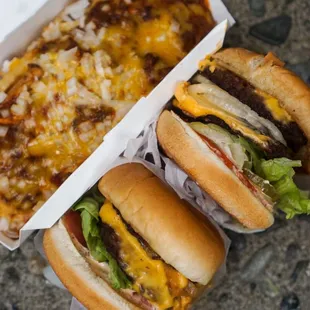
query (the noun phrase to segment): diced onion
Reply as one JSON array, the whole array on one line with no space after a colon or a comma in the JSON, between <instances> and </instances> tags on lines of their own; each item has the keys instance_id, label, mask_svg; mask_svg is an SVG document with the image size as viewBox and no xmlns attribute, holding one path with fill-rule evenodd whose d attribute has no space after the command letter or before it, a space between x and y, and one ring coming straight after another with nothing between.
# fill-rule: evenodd
<instances>
[{"instance_id":1,"label":"diced onion","mask_svg":"<svg viewBox=\"0 0 310 310\"><path fill-rule=\"evenodd\" d=\"M66 68L67 68L69 63L72 61L76 60L77 47L75 47L71 49L66 51L60 51L58 57L58 61L60 65Z\"/></svg>"},{"instance_id":2,"label":"diced onion","mask_svg":"<svg viewBox=\"0 0 310 310\"><path fill-rule=\"evenodd\" d=\"M7 109L2 109L0 112L2 117L5 118L9 117L10 115L10 111Z\"/></svg>"},{"instance_id":3,"label":"diced onion","mask_svg":"<svg viewBox=\"0 0 310 310\"><path fill-rule=\"evenodd\" d=\"M96 132L94 129L89 131L88 132L79 134L79 139L83 142L85 143L90 141L91 140L95 137L96 137Z\"/></svg>"},{"instance_id":4,"label":"diced onion","mask_svg":"<svg viewBox=\"0 0 310 310\"><path fill-rule=\"evenodd\" d=\"M64 11L64 15L69 15L74 19L78 19L83 16L85 8L87 8L89 4L89 1L87 0L79 0L81 1L77 1L70 5L66 7Z\"/></svg>"},{"instance_id":5,"label":"diced onion","mask_svg":"<svg viewBox=\"0 0 310 310\"><path fill-rule=\"evenodd\" d=\"M24 102L20 102L19 104L15 104L11 106L11 111L14 115L19 116L21 116L25 114L26 110L26 103Z\"/></svg>"},{"instance_id":6,"label":"diced onion","mask_svg":"<svg viewBox=\"0 0 310 310\"><path fill-rule=\"evenodd\" d=\"M106 130L106 126L105 123L103 123L99 122L101 123L96 123L95 128L96 126L96 130L99 132L102 132Z\"/></svg>"},{"instance_id":7,"label":"diced onion","mask_svg":"<svg viewBox=\"0 0 310 310\"><path fill-rule=\"evenodd\" d=\"M41 81L39 81L34 83L33 82L32 88L34 92L44 94L47 92L47 88L45 84Z\"/></svg>"},{"instance_id":8,"label":"diced onion","mask_svg":"<svg viewBox=\"0 0 310 310\"><path fill-rule=\"evenodd\" d=\"M172 32L178 33L180 30L180 26L174 19L171 24L171 27L170 28Z\"/></svg>"},{"instance_id":9,"label":"diced onion","mask_svg":"<svg viewBox=\"0 0 310 310\"><path fill-rule=\"evenodd\" d=\"M32 129L36 127L36 124L34 119L32 118L28 118L30 119L26 119L24 122L24 126L25 124L26 129Z\"/></svg>"},{"instance_id":10,"label":"diced onion","mask_svg":"<svg viewBox=\"0 0 310 310\"><path fill-rule=\"evenodd\" d=\"M73 77L67 81L67 95L70 96L71 96L77 92L77 79L74 77Z\"/></svg>"},{"instance_id":11,"label":"diced onion","mask_svg":"<svg viewBox=\"0 0 310 310\"><path fill-rule=\"evenodd\" d=\"M81 64L83 71L86 76L90 74L94 68L94 63L92 55L88 53L84 53L82 58L81 60Z\"/></svg>"},{"instance_id":12,"label":"diced onion","mask_svg":"<svg viewBox=\"0 0 310 310\"><path fill-rule=\"evenodd\" d=\"M6 59L3 63L2 67L2 71L6 73L7 72L9 71L11 63L11 61L7 60Z\"/></svg>"},{"instance_id":13,"label":"diced onion","mask_svg":"<svg viewBox=\"0 0 310 310\"><path fill-rule=\"evenodd\" d=\"M7 96L7 94L3 92L0 92L0 103L2 103L5 99Z\"/></svg>"},{"instance_id":14,"label":"diced onion","mask_svg":"<svg viewBox=\"0 0 310 310\"><path fill-rule=\"evenodd\" d=\"M26 187L26 182L24 180L20 180L19 182L18 180L17 186L18 188L23 189Z\"/></svg>"},{"instance_id":15,"label":"diced onion","mask_svg":"<svg viewBox=\"0 0 310 310\"><path fill-rule=\"evenodd\" d=\"M4 176L0 176L0 192L3 193L7 193L9 190L9 181L8 177Z\"/></svg>"},{"instance_id":16,"label":"diced onion","mask_svg":"<svg viewBox=\"0 0 310 310\"><path fill-rule=\"evenodd\" d=\"M9 228L9 223L8 219L4 217L0 217L0 231L7 231Z\"/></svg>"},{"instance_id":17,"label":"diced onion","mask_svg":"<svg viewBox=\"0 0 310 310\"><path fill-rule=\"evenodd\" d=\"M102 99L106 101L110 101L111 99L111 94L110 89L111 81L109 80L104 80L101 84L100 86Z\"/></svg>"},{"instance_id":18,"label":"diced onion","mask_svg":"<svg viewBox=\"0 0 310 310\"><path fill-rule=\"evenodd\" d=\"M1 138L5 137L8 131L9 127L8 126L4 126L0 125L0 137L3 137Z\"/></svg>"},{"instance_id":19,"label":"diced onion","mask_svg":"<svg viewBox=\"0 0 310 310\"><path fill-rule=\"evenodd\" d=\"M93 125L90 121L86 121L82 123L78 126L81 132L85 132L84 133L89 131L89 130L93 129Z\"/></svg>"},{"instance_id":20,"label":"diced onion","mask_svg":"<svg viewBox=\"0 0 310 310\"><path fill-rule=\"evenodd\" d=\"M51 22L48 26L43 32L42 35L46 42L54 41L55 40L61 37L62 34L61 33L59 25L59 22Z\"/></svg>"},{"instance_id":21,"label":"diced onion","mask_svg":"<svg viewBox=\"0 0 310 310\"><path fill-rule=\"evenodd\" d=\"M101 105L102 103L102 99L93 93L89 91L86 87L79 83L77 83L77 87L76 96L73 97L73 103L77 105Z\"/></svg>"}]
</instances>

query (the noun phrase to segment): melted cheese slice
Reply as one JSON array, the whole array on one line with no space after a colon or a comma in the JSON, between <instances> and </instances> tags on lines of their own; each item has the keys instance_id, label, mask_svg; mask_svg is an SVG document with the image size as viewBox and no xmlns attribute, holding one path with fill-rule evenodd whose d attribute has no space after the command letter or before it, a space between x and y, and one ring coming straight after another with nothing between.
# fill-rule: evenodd
<instances>
[{"instance_id":1,"label":"melted cheese slice","mask_svg":"<svg viewBox=\"0 0 310 310\"><path fill-rule=\"evenodd\" d=\"M119 237L121 242L120 247L120 254L123 262L126 264L125 271L133 280L133 289L153 303L161 309L166 309L174 306L175 303L180 304L188 301L188 297L175 301L174 297L182 292L182 289L186 287L189 281L182 275L167 265L163 261L153 259L149 257L139 242L138 239L129 233L126 226L113 207L112 203L106 200L106 201L102 207L99 214L102 221L112 227Z\"/></svg>"},{"instance_id":2,"label":"melted cheese slice","mask_svg":"<svg viewBox=\"0 0 310 310\"><path fill-rule=\"evenodd\" d=\"M0 217L4 217L8 218L13 215L16 214L16 210L4 202L0 200Z\"/></svg>"},{"instance_id":3,"label":"melted cheese slice","mask_svg":"<svg viewBox=\"0 0 310 310\"><path fill-rule=\"evenodd\" d=\"M208 115L213 115L221 119L232 129L241 132L245 136L250 138L254 141L263 146L267 145L270 138L266 136L260 134L249 128L248 126L228 112L218 107L208 100L207 97L202 94L196 94L194 98L188 91L188 87L190 84L186 82L180 82L177 87L175 92L175 96L177 100L174 100L173 104L180 109L186 112L195 117L200 117Z\"/></svg>"},{"instance_id":4,"label":"melted cheese slice","mask_svg":"<svg viewBox=\"0 0 310 310\"><path fill-rule=\"evenodd\" d=\"M280 106L278 99L258 89L255 89L255 93L262 97L264 99L263 102L267 110L269 110L272 115L274 119L284 123L288 123L292 121L292 120L291 116L287 113L285 109Z\"/></svg>"},{"instance_id":5,"label":"melted cheese slice","mask_svg":"<svg viewBox=\"0 0 310 310\"><path fill-rule=\"evenodd\" d=\"M162 59L170 66L173 66L179 62L185 55L182 48L182 43L179 34L173 30L173 18L169 13L165 12L157 19L153 19L145 22L140 25L137 32L138 44L137 49L140 54L145 55L149 53L159 56Z\"/></svg>"}]
</instances>

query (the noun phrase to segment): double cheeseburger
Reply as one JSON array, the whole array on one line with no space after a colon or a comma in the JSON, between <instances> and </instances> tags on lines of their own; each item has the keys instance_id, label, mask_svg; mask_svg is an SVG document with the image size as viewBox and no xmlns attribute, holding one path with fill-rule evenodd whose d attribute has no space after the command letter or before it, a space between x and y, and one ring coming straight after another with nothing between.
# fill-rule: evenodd
<instances>
[{"instance_id":1,"label":"double cheeseburger","mask_svg":"<svg viewBox=\"0 0 310 310\"><path fill-rule=\"evenodd\" d=\"M157 135L159 143L166 154L171 158L226 211L231 215L233 220L249 229L264 229L272 225L274 220L273 213L275 204L286 213L288 218L292 218L295 214L310 213L310 202L306 193L299 190L293 181L294 169L302 166L306 171L310 171L309 151L310 127L310 90L304 82L291 72L283 67L283 63L272 54L264 56L239 48L229 48L207 57L200 64L200 69L189 82L180 82L177 86L174 97L168 109L161 114L157 126Z\"/></svg>"},{"instance_id":2,"label":"double cheeseburger","mask_svg":"<svg viewBox=\"0 0 310 310\"><path fill-rule=\"evenodd\" d=\"M54 227L46 231L44 238L44 247L48 260L60 279L72 294L89 309L186 309L210 281L224 260L225 254L223 241L218 232L206 219L202 219L198 213L192 213L192 208L183 201L168 187L141 164L124 164L109 171L101 180L98 187L101 193L90 191Z\"/></svg>"}]
</instances>

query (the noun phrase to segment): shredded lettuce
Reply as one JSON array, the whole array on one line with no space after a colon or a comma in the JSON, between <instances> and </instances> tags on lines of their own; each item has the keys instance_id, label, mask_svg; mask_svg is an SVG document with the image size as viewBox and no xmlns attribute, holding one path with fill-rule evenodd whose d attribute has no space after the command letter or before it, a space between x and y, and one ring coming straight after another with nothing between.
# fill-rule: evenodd
<instances>
[{"instance_id":1,"label":"shredded lettuce","mask_svg":"<svg viewBox=\"0 0 310 310\"><path fill-rule=\"evenodd\" d=\"M250 164L252 171L260 177L270 182L271 187L267 187L271 193L275 192L278 198L276 207L286 213L286 217L290 219L299 214L310 214L310 201L307 194L299 189L294 182L293 179L295 172L293 168L297 167L301 167L301 162L298 160L291 160L287 158L277 158L269 160L264 160L262 155L256 147L256 146L241 137L237 137L248 153L251 160ZM272 186L275 189L270 191ZM274 196L270 198L276 197Z\"/></svg>"},{"instance_id":2,"label":"shredded lettuce","mask_svg":"<svg viewBox=\"0 0 310 310\"><path fill-rule=\"evenodd\" d=\"M248 160L246 164L248 169L252 170L254 172L258 175L261 176L262 172L261 167L261 162L260 158L262 157L262 154L254 144L249 142L244 138L240 136L235 136L235 141L238 141L248 155Z\"/></svg>"},{"instance_id":3,"label":"shredded lettuce","mask_svg":"<svg viewBox=\"0 0 310 310\"><path fill-rule=\"evenodd\" d=\"M243 169L244 163L249 160L246 155L243 147L235 137L226 130L215 124L205 124L198 122L193 122L189 124L195 131L204 136L210 139L230 158L236 165L239 169Z\"/></svg>"},{"instance_id":4,"label":"shredded lettuce","mask_svg":"<svg viewBox=\"0 0 310 310\"><path fill-rule=\"evenodd\" d=\"M125 274L120 268L116 260L108 253L100 235L99 220L100 222L99 213L100 207L104 201L104 197L97 191L92 189L84 195L82 199L75 204L72 208L75 212L76 211L80 212L82 223L82 228L83 234L87 244L89 250L92 256L99 262L108 262L110 269L110 278L112 285L115 289L128 288L131 286L130 281Z\"/></svg>"}]
</instances>

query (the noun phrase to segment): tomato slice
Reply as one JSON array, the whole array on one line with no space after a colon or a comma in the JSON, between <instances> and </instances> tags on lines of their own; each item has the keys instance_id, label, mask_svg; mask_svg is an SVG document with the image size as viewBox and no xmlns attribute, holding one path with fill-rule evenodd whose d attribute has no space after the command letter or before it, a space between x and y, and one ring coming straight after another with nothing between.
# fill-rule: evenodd
<instances>
[{"instance_id":1,"label":"tomato slice","mask_svg":"<svg viewBox=\"0 0 310 310\"><path fill-rule=\"evenodd\" d=\"M87 245L85 239L83 235L81 217L79 213L75 211L69 210L64 216L64 224L69 234L74 236L79 242L81 244L85 247L87 247Z\"/></svg>"},{"instance_id":2,"label":"tomato slice","mask_svg":"<svg viewBox=\"0 0 310 310\"><path fill-rule=\"evenodd\" d=\"M255 194L259 193L255 187L248 179L238 168L228 157L213 141L208 138L204 136L199 134L199 135L202 139L208 146L223 162L228 168L232 170L242 183L251 190L251 192L255 193Z\"/></svg>"}]
</instances>

